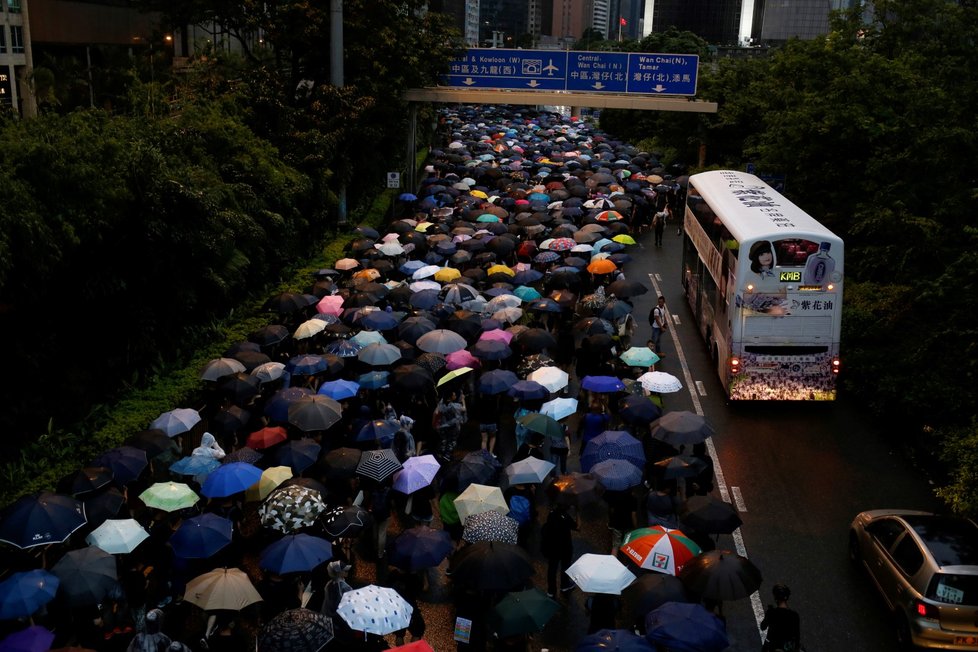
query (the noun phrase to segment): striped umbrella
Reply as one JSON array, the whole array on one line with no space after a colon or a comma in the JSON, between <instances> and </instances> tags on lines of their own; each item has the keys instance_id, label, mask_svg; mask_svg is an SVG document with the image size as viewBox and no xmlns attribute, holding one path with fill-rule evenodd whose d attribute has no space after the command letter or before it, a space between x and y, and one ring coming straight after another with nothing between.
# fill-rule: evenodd
<instances>
[{"instance_id":1,"label":"striped umbrella","mask_svg":"<svg viewBox=\"0 0 978 652\"><path fill-rule=\"evenodd\" d=\"M394 453L391 449L382 449L384 450L365 451L362 455L356 469L358 475L381 482L403 468L401 464Z\"/></svg>"},{"instance_id":2,"label":"striped umbrella","mask_svg":"<svg viewBox=\"0 0 978 652\"><path fill-rule=\"evenodd\" d=\"M671 575L678 575L685 563L702 552L700 547L679 530L658 526L634 530L626 534L620 549L628 558L641 568Z\"/></svg>"}]
</instances>

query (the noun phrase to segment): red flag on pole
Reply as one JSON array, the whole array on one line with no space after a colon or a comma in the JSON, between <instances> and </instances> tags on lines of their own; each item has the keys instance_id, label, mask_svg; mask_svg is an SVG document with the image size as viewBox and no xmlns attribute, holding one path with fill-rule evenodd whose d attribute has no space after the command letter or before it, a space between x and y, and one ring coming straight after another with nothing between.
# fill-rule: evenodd
<instances>
[{"instance_id":1,"label":"red flag on pole","mask_svg":"<svg viewBox=\"0 0 978 652\"><path fill-rule=\"evenodd\" d=\"M627 22L625 18L624 17L620 17L620 25L622 26L626 26L627 24Z\"/></svg>"}]
</instances>

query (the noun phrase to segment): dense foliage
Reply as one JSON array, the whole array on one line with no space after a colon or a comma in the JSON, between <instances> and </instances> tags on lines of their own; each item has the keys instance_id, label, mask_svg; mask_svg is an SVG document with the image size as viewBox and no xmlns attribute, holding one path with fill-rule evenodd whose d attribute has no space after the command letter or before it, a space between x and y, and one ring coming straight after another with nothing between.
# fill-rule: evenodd
<instances>
[{"instance_id":1,"label":"dense foliage","mask_svg":"<svg viewBox=\"0 0 978 652\"><path fill-rule=\"evenodd\" d=\"M956 509L978 513L978 484L972 480L978 433L973 423L978 397L978 333L973 316L978 313L978 236L976 179L978 78L973 50L978 38L978 11L972 6L940 0L895 0L875 3L876 22L866 26L857 12L837 14L828 38L791 42L765 59L724 60L702 74L699 97L720 103L717 115L646 114L608 111L602 117L603 126L629 140L645 141L690 163L701 143L707 147L707 165L740 168L749 160L764 172L786 174L788 194L846 240L847 279L843 328L845 387L877 413L894 438L940 453L951 466L952 483L940 492Z\"/></svg>"}]
</instances>

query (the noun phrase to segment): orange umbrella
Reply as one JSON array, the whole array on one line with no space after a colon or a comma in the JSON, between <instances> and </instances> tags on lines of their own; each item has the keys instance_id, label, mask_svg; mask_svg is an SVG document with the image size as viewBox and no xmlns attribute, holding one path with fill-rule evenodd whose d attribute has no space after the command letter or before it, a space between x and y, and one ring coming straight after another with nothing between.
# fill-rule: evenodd
<instances>
[{"instance_id":1,"label":"orange umbrella","mask_svg":"<svg viewBox=\"0 0 978 652\"><path fill-rule=\"evenodd\" d=\"M587 266L587 270L593 274L605 274L613 272L618 269L614 262L609 259L598 259L593 261Z\"/></svg>"}]
</instances>

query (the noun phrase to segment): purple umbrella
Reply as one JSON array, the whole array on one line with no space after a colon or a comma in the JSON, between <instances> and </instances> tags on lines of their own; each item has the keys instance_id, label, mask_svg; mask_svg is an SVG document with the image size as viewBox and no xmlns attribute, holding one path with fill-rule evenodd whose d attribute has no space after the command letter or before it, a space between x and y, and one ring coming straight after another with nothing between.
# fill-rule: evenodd
<instances>
[{"instance_id":1,"label":"purple umbrella","mask_svg":"<svg viewBox=\"0 0 978 652\"><path fill-rule=\"evenodd\" d=\"M43 627L34 625L9 635L0 642L0 652L44 652L50 649L55 637L54 633Z\"/></svg>"}]
</instances>

